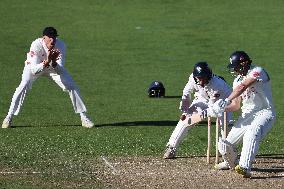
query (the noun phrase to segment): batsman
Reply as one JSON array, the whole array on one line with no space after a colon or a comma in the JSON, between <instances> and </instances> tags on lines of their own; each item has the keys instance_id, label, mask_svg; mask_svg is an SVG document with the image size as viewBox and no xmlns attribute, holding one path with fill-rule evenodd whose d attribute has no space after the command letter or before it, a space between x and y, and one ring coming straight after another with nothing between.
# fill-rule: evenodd
<instances>
[{"instance_id":1,"label":"batsman","mask_svg":"<svg viewBox=\"0 0 284 189\"><path fill-rule=\"evenodd\" d=\"M264 69L258 66L252 65L252 61L246 52L242 51L236 51L230 55L230 62L227 67L231 70L231 72L235 77L233 84L233 92L225 99L220 99L213 105L213 109L217 114L221 114L225 111L238 111L241 107L241 113L238 119L234 124L226 139L227 140L220 139L218 144L219 148L219 152L223 155L224 161L216 166L217 169L233 169L244 177L251 177L251 170L252 164L258 151L261 140L265 137L273 125L275 118L275 113L274 106L272 101L271 82L269 75ZM239 161L237 158L237 144L242 141L243 144Z\"/></svg>"},{"instance_id":2,"label":"batsman","mask_svg":"<svg viewBox=\"0 0 284 189\"><path fill-rule=\"evenodd\" d=\"M179 108L182 112L180 119L171 135L171 136L166 146L166 149L164 155L164 159L170 159L175 158L178 146L187 134L192 127L192 126L208 116L213 117L217 117L216 113L214 112L212 107L215 102L220 99L227 98L232 91L232 88L227 84L223 78L212 73L212 71L206 62L199 62L194 65L193 72L189 77L188 81L183 90L183 93ZM232 113L228 112L227 115L227 123L232 119ZM222 128L224 121L223 114L220 118L220 124ZM221 134L224 134L224 128L221 129ZM190 97L194 94L194 98Z\"/></svg>"}]
</instances>

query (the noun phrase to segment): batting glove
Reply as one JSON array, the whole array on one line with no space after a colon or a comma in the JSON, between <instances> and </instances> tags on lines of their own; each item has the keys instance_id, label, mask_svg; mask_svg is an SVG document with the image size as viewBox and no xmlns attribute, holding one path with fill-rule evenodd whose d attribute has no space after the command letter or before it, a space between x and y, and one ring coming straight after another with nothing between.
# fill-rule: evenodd
<instances>
[{"instance_id":1,"label":"batting glove","mask_svg":"<svg viewBox=\"0 0 284 189\"><path fill-rule=\"evenodd\" d=\"M213 110L219 118L220 117L221 117L224 111L225 111L225 107L231 103L231 101L230 100L226 98L225 100L221 99L217 100L213 105Z\"/></svg>"},{"instance_id":2,"label":"batting glove","mask_svg":"<svg viewBox=\"0 0 284 189\"><path fill-rule=\"evenodd\" d=\"M215 111L214 111L212 106L209 106L208 108L202 111L202 116L203 118L210 117L218 117Z\"/></svg>"}]
</instances>

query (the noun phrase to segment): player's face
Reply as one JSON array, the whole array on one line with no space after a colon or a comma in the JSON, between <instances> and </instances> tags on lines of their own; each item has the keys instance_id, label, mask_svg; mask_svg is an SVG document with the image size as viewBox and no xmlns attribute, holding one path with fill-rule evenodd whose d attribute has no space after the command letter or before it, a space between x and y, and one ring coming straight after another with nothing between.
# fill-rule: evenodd
<instances>
[{"instance_id":1,"label":"player's face","mask_svg":"<svg viewBox=\"0 0 284 189\"><path fill-rule=\"evenodd\" d=\"M207 83L207 79L202 77L196 77L197 83L197 84L202 86L203 88Z\"/></svg>"},{"instance_id":2,"label":"player's face","mask_svg":"<svg viewBox=\"0 0 284 189\"><path fill-rule=\"evenodd\" d=\"M56 38L48 37L49 36L44 36L43 39L46 45L46 46L49 50L53 49L56 43Z\"/></svg>"},{"instance_id":3,"label":"player's face","mask_svg":"<svg viewBox=\"0 0 284 189\"><path fill-rule=\"evenodd\" d=\"M232 70L231 71L232 74L236 76L237 75L246 76L247 73L249 69L249 65L248 64L247 66L248 62L244 62L240 63L240 65L236 67Z\"/></svg>"}]
</instances>

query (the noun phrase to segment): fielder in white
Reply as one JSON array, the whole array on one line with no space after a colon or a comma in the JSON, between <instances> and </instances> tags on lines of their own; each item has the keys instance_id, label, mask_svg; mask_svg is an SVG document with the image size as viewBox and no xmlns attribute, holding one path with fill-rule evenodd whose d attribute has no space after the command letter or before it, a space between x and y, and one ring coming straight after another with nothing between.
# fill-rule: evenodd
<instances>
[{"instance_id":1,"label":"fielder in white","mask_svg":"<svg viewBox=\"0 0 284 189\"><path fill-rule=\"evenodd\" d=\"M31 88L34 81L40 76L45 76L53 81L60 87L65 91L69 93L75 113L79 113L81 117L82 126L89 128L93 127L94 123L87 117L86 112L87 111L85 106L80 95L79 90L70 76L64 67L65 59L65 43L57 38L57 32L55 28L51 27L47 27L43 30L43 34L42 38L39 38L32 42L29 52L27 54L27 58L25 62L25 66L22 75L22 80L19 86L17 87L12 99L8 114L7 115L2 124L2 128L9 128L12 124L12 120L13 116L18 114L22 105L27 92Z\"/></svg>"},{"instance_id":2,"label":"fielder in white","mask_svg":"<svg viewBox=\"0 0 284 189\"><path fill-rule=\"evenodd\" d=\"M212 106L218 99L227 98L232 91L231 87L224 81L224 79L216 75L214 75L206 62L199 62L194 66L193 73L189 77L188 81L184 88L181 102L180 103L180 109L182 112L180 119L171 136L166 146L165 153L163 157L166 159L171 159L175 157L178 146L187 134L190 128L188 126L189 124L197 122L195 120L196 114L200 115L201 119L199 121L207 116L216 117L216 114L212 110ZM227 114L227 121L231 120L232 115L229 111ZM223 115L219 117L221 121L220 125L223 125ZM192 93L194 93L194 98L195 99L191 100ZM223 128L221 132L223 134Z\"/></svg>"},{"instance_id":3,"label":"fielder in white","mask_svg":"<svg viewBox=\"0 0 284 189\"><path fill-rule=\"evenodd\" d=\"M265 137L273 125L275 118L275 112L272 100L272 95L269 75L263 68L252 65L250 57L243 51L235 51L230 57L230 63L228 66L232 73L235 73L236 77L233 84L233 91L228 98L219 100L213 105L213 109L217 114L221 114L225 111L235 111L241 108L241 114L229 133L226 140L220 139L218 144L220 153L223 155L224 161L216 166L217 169L227 169L234 168L236 172L243 175L243 177L251 177L251 167L259 148L260 141ZM236 145L243 140L242 152L238 163L237 156ZM241 105L241 100L242 102L242 108Z\"/></svg>"}]
</instances>

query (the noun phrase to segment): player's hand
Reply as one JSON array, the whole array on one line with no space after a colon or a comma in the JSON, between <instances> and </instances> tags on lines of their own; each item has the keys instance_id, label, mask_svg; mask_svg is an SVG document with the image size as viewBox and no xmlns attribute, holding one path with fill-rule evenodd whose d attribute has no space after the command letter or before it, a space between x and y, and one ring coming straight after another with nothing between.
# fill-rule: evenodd
<instances>
[{"instance_id":1,"label":"player's hand","mask_svg":"<svg viewBox=\"0 0 284 189\"><path fill-rule=\"evenodd\" d=\"M57 62L56 61L52 61L51 65L54 69L57 65Z\"/></svg>"},{"instance_id":2,"label":"player's hand","mask_svg":"<svg viewBox=\"0 0 284 189\"><path fill-rule=\"evenodd\" d=\"M47 61L45 60L42 62L44 67L49 67L50 65L51 64Z\"/></svg>"},{"instance_id":3,"label":"player's hand","mask_svg":"<svg viewBox=\"0 0 284 189\"><path fill-rule=\"evenodd\" d=\"M193 113L190 118L191 120L191 124L197 123L201 121L202 121L202 116L201 115L197 113Z\"/></svg>"},{"instance_id":4,"label":"player's hand","mask_svg":"<svg viewBox=\"0 0 284 189\"><path fill-rule=\"evenodd\" d=\"M231 101L230 100L226 98L224 101L224 99L220 99L216 101L213 105L213 110L216 114L218 117L222 116L223 112L225 111L225 107L231 103Z\"/></svg>"},{"instance_id":5,"label":"player's hand","mask_svg":"<svg viewBox=\"0 0 284 189\"><path fill-rule=\"evenodd\" d=\"M212 106L209 106L209 107L201 112L202 116L202 119L205 119L207 117L219 117L217 113L214 111Z\"/></svg>"},{"instance_id":6,"label":"player's hand","mask_svg":"<svg viewBox=\"0 0 284 189\"><path fill-rule=\"evenodd\" d=\"M190 103L189 99L183 99L180 101L180 105L179 108L182 112L186 113L188 111L190 104Z\"/></svg>"},{"instance_id":7,"label":"player's hand","mask_svg":"<svg viewBox=\"0 0 284 189\"><path fill-rule=\"evenodd\" d=\"M50 51L49 49L47 61L50 63L51 62L56 62L58 60L60 53L61 52L57 49L51 49Z\"/></svg>"},{"instance_id":8,"label":"player's hand","mask_svg":"<svg viewBox=\"0 0 284 189\"><path fill-rule=\"evenodd\" d=\"M184 121L186 118L187 114L185 113L184 113L180 116L180 120Z\"/></svg>"}]
</instances>

